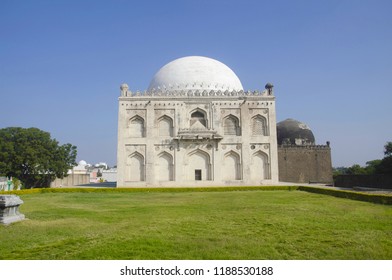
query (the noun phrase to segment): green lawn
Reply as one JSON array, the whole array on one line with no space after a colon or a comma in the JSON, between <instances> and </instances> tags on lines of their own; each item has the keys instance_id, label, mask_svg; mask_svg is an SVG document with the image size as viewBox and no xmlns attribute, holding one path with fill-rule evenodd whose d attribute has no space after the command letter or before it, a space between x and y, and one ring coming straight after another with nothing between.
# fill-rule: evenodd
<instances>
[{"instance_id":1,"label":"green lawn","mask_svg":"<svg viewBox=\"0 0 392 280\"><path fill-rule=\"evenodd\" d=\"M392 206L375 204L298 191L229 191L225 192L155 192L45 193L19 195L25 202L21 207L21 211L29 220L0 227L0 259L392 259Z\"/></svg>"}]
</instances>

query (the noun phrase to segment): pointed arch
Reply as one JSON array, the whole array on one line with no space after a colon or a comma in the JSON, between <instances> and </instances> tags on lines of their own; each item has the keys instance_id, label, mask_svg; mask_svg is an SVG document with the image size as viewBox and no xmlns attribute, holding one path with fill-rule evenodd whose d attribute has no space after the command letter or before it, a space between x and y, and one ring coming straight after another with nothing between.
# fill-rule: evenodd
<instances>
[{"instance_id":1,"label":"pointed arch","mask_svg":"<svg viewBox=\"0 0 392 280\"><path fill-rule=\"evenodd\" d=\"M127 181L145 181L145 165L144 156L138 152L134 152L127 157L126 180Z\"/></svg>"},{"instance_id":2,"label":"pointed arch","mask_svg":"<svg viewBox=\"0 0 392 280\"><path fill-rule=\"evenodd\" d=\"M158 126L159 136L167 136L172 137L173 135L173 119L170 117L166 115L164 115L158 119Z\"/></svg>"},{"instance_id":3,"label":"pointed arch","mask_svg":"<svg viewBox=\"0 0 392 280\"><path fill-rule=\"evenodd\" d=\"M163 152L158 155L158 160L157 167L158 165L157 171L157 175L158 181L173 181L174 179L174 167L173 156L167 152Z\"/></svg>"},{"instance_id":4,"label":"pointed arch","mask_svg":"<svg viewBox=\"0 0 392 280\"><path fill-rule=\"evenodd\" d=\"M266 136L268 135L267 122L266 118L260 115L257 115L252 118L251 122L252 128L251 126L252 134L252 135L257 136Z\"/></svg>"},{"instance_id":5,"label":"pointed arch","mask_svg":"<svg viewBox=\"0 0 392 280\"><path fill-rule=\"evenodd\" d=\"M144 134L145 128L145 123L143 118L138 115L136 115L130 119L128 123L128 126L131 138L132 137L144 137L145 133Z\"/></svg>"},{"instance_id":6,"label":"pointed arch","mask_svg":"<svg viewBox=\"0 0 392 280\"><path fill-rule=\"evenodd\" d=\"M187 167L187 174L189 180L211 180L212 176L211 175L211 160L210 155L206 152L202 150L198 149L197 149L189 153L188 152Z\"/></svg>"},{"instance_id":7,"label":"pointed arch","mask_svg":"<svg viewBox=\"0 0 392 280\"><path fill-rule=\"evenodd\" d=\"M223 120L224 135L237 135L237 136L241 135L240 130L239 123L239 119L233 115L229 114L231 115L226 116Z\"/></svg>"},{"instance_id":8,"label":"pointed arch","mask_svg":"<svg viewBox=\"0 0 392 280\"><path fill-rule=\"evenodd\" d=\"M267 154L261 151L257 151L252 155L251 164L251 179L255 181L260 181L265 179L269 179L269 173L270 175L269 168L269 159Z\"/></svg>"},{"instance_id":9,"label":"pointed arch","mask_svg":"<svg viewBox=\"0 0 392 280\"><path fill-rule=\"evenodd\" d=\"M224 171L225 169L224 175L224 179L227 180L239 180L241 179L242 171L241 173L242 168L241 164L240 155L237 153L233 151L228 151L224 156L223 165L224 163Z\"/></svg>"},{"instance_id":10,"label":"pointed arch","mask_svg":"<svg viewBox=\"0 0 392 280\"><path fill-rule=\"evenodd\" d=\"M205 127L207 128L208 123L207 116L207 112L199 108L196 108L190 112L190 128L194 123L199 122Z\"/></svg>"}]
</instances>

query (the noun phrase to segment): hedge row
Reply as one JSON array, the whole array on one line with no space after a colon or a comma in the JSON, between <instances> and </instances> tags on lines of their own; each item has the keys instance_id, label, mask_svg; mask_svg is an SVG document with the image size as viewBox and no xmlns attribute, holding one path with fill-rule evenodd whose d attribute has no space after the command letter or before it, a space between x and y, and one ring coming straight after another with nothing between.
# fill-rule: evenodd
<instances>
[{"instance_id":1,"label":"hedge row","mask_svg":"<svg viewBox=\"0 0 392 280\"><path fill-rule=\"evenodd\" d=\"M300 186L297 190L303 191L320 194L328 195L336 197L362 201L375 203L379 204L383 204L392 205L392 195L374 194L370 193L366 193L351 191L339 190L335 189L310 187L306 186Z\"/></svg>"},{"instance_id":2,"label":"hedge row","mask_svg":"<svg viewBox=\"0 0 392 280\"><path fill-rule=\"evenodd\" d=\"M121 193L144 192L164 193L167 192L173 193L174 192L216 192L239 191L272 191L276 190L293 191L297 190L320 194L329 195L336 197L382 204L392 205L392 196L388 195L365 193L350 191L339 190L331 188L321 188L305 186L239 186L237 187L199 187L195 188L191 187L175 188L103 188L52 188L32 189L4 192L0 192L0 194L15 194L20 195L46 193Z\"/></svg>"},{"instance_id":3,"label":"hedge row","mask_svg":"<svg viewBox=\"0 0 392 280\"><path fill-rule=\"evenodd\" d=\"M299 186L239 186L237 187L188 187L166 188L157 187L157 188L95 188L41 188L20 190L16 191L0 192L0 194L15 194L20 195L27 194L50 193L113 193L111 192L118 193L145 192L155 192L159 193L172 192L216 192L239 191L250 191L261 190L265 191L274 190L281 190L288 191L297 190Z\"/></svg>"}]
</instances>

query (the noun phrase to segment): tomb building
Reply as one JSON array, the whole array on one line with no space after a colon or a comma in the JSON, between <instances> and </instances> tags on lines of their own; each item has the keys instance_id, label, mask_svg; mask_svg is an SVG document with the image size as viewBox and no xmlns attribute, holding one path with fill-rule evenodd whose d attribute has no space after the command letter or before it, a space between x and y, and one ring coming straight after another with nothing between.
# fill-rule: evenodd
<instances>
[{"instance_id":1,"label":"tomb building","mask_svg":"<svg viewBox=\"0 0 392 280\"><path fill-rule=\"evenodd\" d=\"M292 119L287 119L277 124L278 157L279 175L279 181L285 182L304 183L314 183L333 184L331 152L330 143L328 142L324 145L316 145L315 137L309 126L302 122Z\"/></svg>"},{"instance_id":2,"label":"tomb building","mask_svg":"<svg viewBox=\"0 0 392 280\"><path fill-rule=\"evenodd\" d=\"M275 100L272 84L268 83L263 91L245 91L239 78L228 66L211 58L196 56L190 56L174 60L162 67L155 75L146 91L131 91L127 84L121 84L120 91L118 117L117 178L117 187L205 186L242 185L254 185L273 184L279 182Z\"/></svg>"}]
</instances>

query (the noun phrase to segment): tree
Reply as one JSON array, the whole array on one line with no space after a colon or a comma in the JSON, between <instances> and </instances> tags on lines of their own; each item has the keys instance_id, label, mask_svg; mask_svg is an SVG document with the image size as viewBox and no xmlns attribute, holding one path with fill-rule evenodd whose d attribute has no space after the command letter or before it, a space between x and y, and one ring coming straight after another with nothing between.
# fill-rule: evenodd
<instances>
[{"instance_id":1,"label":"tree","mask_svg":"<svg viewBox=\"0 0 392 280\"><path fill-rule=\"evenodd\" d=\"M355 164L350 167L342 167L334 168L333 173L334 176L341 175L369 175L376 174L376 171L382 160L373 160L366 162L366 167L363 167L357 164Z\"/></svg>"},{"instance_id":2,"label":"tree","mask_svg":"<svg viewBox=\"0 0 392 280\"><path fill-rule=\"evenodd\" d=\"M392 156L392 142L387 142L387 143L384 147L384 155L387 157Z\"/></svg>"},{"instance_id":3,"label":"tree","mask_svg":"<svg viewBox=\"0 0 392 280\"><path fill-rule=\"evenodd\" d=\"M48 187L55 178L62 178L67 175L68 170L76 165L75 159L77 154L76 146L69 144L59 145L58 141L50 138L50 133L41 130L37 128L8 127L0 130L0 173L9 177L15 177L19 179L25 188L38 187Z\"/></svg>"},{"instance_id":4,"label":"tree","mask_svg":"<svg viewBox=\"0 0 392 280\"><path fill-rule=\"evenodd\" d=\"M382 160L378 159L376 160L374 160L366 162L366 165L365 170L366 168L366 173L369 175L376 174L376 171Z\"/></svg>"},{"instance_id":5,"label":"tree","mask_svg":"<svg viewBox=\"0 0 392 280\"><path fill-rule=\"evenodd\" d=\"M384 157L381 161L379 165L377 166L376 171L379 174L392 174L392 142L387 142L385 146L384 147Z\"/></svg>"},{"instance_id":6,"label":"tree","mask_svg":"<svg viewBox=\"0 0 392 280\"><path fill-rule=\"evenodd\" d=\"M357 164L354 164L354 165L348 168L347 170L347 174L352 175L365 175L366 173L366 169Z\"/></svg>"}]
</instances>

